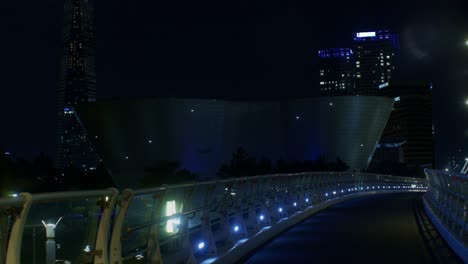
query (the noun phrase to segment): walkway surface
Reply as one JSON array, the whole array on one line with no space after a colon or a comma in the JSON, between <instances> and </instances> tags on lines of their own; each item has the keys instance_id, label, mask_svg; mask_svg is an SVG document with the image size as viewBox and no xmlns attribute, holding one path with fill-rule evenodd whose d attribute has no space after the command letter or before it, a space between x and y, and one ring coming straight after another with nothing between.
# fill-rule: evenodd
<instances>
[{"instance_id":1,"label":"walkway surface","mask_svg":"<svg viewBox=\"0 0 468 264\"><path fill-rule=\"evenodd\" d=\"M424 211L421 193L405 193L403 194L394 194L378 195L354 199L332 207L313 216L288 230L259 249L242 262L251 263L462 263L449 248L430 223Z\"/></svg>"}]
</instances>

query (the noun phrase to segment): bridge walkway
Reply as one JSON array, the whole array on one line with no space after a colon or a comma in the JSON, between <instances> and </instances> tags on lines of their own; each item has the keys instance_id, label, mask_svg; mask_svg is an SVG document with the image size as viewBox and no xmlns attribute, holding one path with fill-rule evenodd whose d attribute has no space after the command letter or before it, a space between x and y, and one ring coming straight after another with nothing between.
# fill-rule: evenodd
<instances>
[{"instance_id":1,"label":"bridge walkway","mask_svg":"<svg viewBox=\"0 0 468 264\"><path fill-rule=\"evenodd\" d=\"M359 198L336 205L313 216L283 233L266 244L242 261L249 264L260 263L462 263L436 231L425 214L421 198L423 194L419 193L404 193L400 194L385 194Z\"/></svg>"}]
</instances>

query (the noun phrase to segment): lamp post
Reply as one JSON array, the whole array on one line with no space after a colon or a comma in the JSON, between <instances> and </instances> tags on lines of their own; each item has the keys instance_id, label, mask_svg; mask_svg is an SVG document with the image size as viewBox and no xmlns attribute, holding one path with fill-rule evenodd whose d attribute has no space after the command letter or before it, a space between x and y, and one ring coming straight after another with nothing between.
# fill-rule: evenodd
<instances>
[{"instance_id":1,"label":"lamp post","mask_svg":"<svg viewBox=\"0 0 468 264\"><path fill-rule=\"evenodd\" d=\"M55 224L51 223L47 223L47 225L43 220L42 222L46 230L46 239L47 237L46 244L46 264L55 264L56 260L56 254L55 233L55 229L61 220L62 218L61 216Z\"/></svg>"}]
</instances>

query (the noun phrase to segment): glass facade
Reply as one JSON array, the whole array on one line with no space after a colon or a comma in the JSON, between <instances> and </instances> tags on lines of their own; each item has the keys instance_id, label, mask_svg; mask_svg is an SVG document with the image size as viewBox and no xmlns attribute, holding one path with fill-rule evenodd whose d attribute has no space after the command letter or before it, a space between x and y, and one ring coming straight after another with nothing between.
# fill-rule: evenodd
<instances>
[{"instance_id":1,"label":"glass facade","mask_svg":"<svg viewBox=\"0 0 468 264\"><path fill-rule=\"evenodd\" d=\"M359 95L377 95L379 87L380 86L390 81L395 70L396 58L399 52L399 37L398 35L387 30L381 30L383 31L363 32L359 32L355 34L354 41L354 47L353 49L355 57L354 74L355 72L355 87L354 94Z\"/></svg>"},{"instance_id":2,"label":"glass facade","mask_svg":"<svg viewBox=\"0 0 468 264\"><path fill-rule=\"evenodd\" d=\"M327 96L350 95L354 89L354 62L353 51L349 48L330 48L332 49L318 50L319 62L320 95Z\"/></svg>"}]
</instances>

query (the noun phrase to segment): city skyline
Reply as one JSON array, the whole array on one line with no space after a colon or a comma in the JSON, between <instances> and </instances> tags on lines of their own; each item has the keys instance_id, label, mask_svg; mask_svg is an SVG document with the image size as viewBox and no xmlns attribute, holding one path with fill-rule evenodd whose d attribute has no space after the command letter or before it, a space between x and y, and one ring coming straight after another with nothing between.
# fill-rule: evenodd
<instances>
[{"instance_id":1,"label":"city skyline","mask_svg":"<svg viewBox=\"0 0 468 264\"><path fill-rule=\"evenodd\" d=\"M437 142L441 155L459 148L466 148L467 128L463 122L448 121L466 118L467 112L464 103L466 96L463 83L466 79L466 65L462 59L466 58L465 35L462 25L468 25L461 12L452 12L454 7L462 10L465 2L450 2L443 8L435 9L435 2L425 3L426 8L419 10L419 4L408 5L409 12L398 21L376 12L380 8L372 4L363 10L354 9L348 14L343 10L336 11L343 16L333 24L319 23L325 17L308 18L300 7L304 7L306 11L315 9L301 2L281 7L273 4L259 3L253 5L265 8L264 12L252 12L236 7L228 12L227 6L214 6L207 10L221 9L207 17L205 21L194 14L203 14L203 7L187 6L195 8L193 14L169 4L161 4L154 16L144 16L152 8L118 1L109 9L104 9L105 3L98 3L97 9L99 14L97 23L98 83L100 90L98 97L103 98L118 96L174 96L230 98L243 97L302 97L318 95L314 56L318 49L333 46L350 46L345 40L358 30L389 28L402 34L403 78L428 80L433 81L436 100L434 104L436 131L445 142ZM31 157L43 151L52 156L54 151L55 125L53 114L55 107L54 93L57 87L59 60L62 3L50 1L43 6L32 4L40 11L46 7L48 16L38 31L18 30L18 26L11 22L8 34L12 36L11 54L28 59L26 64L13 61L11 55L7 53L7 65L14 65L3 70L7 77L3 78L4 84L8 89L2 106L5 128L1 133L3 148L17 156ZM25 45L32 35L37 44L21 51L15 47ZM381 6L389 13L394 14L401 3ZM36 12L28 12L18 17L35 20ZM8 3L13 15L21 8L15 3ZM247 20L244 24L237 16L247 15ZM169 19L176 13L179 21ZM36 99L20 97L24 93ZM433 67L436 62L446 68ZM356 14L367 14L358 20ZM315 8L327 6L323 3ZM119 21L123 17L126 23ZM250 25L258 25L252 29Z\"/></svg>"}]
</instances>

